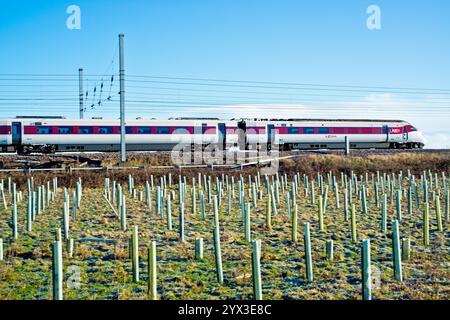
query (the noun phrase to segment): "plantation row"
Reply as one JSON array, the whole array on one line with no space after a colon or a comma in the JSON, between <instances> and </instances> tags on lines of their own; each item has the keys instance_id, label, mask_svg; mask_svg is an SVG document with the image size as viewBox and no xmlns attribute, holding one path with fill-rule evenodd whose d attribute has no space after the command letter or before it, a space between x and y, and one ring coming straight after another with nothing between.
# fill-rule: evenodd
<instances>
[{"instance_id":1,"label":"plantation row","mask_svg":"<svg viewBox=\"0 0 450 320\"><path fill-rule=\"evenodd\" d=\"M56 177L42 185L35 185L33 177L28 177L26 190L18 190L11 177L0 182L0 203L5 209L0 219L0 277L6 285L0 286L0 298L16 297L21 298L45 298L49 281L52 289L46 298L61 300L68 294L68 299L79 298L73 285L68 286L64 271L75 264L83 270L98 262L109 276L97 291L108 292L108 284L114 277L114 265L105 265L109 258L97 256L98 249L114 252L114 261L130 266L124 272L130 275L132 292L142 292L140 285L144 280L148 299L169 298L218 298L218 294L224 298L278 299L283 298L318 298L312 290L316 284L323 290L327 289L326 279L334 280L335 298L354 298L353 289L342 285L350 275L359 274L356 281L361 299L372 300L374 290L379 293L376 298L392 297L384 291L384 284L391 288L390 280L400 284L405 281L405 263L410 264L408 271L415 284L420 285L418 268L424 263L432 264L437 262L436 256L448 260L448 234L445 227L449 220L449 189L446 175L424 171L419 177L403 172L396 174L334 175L330 172L326 175L317 174L313 176L297 174L290 181L287 175L234 177L225 175L215 178L200 174L194 177L179 176L176 182L170 174L157 179L151 175L144 185L135 185L133 175L128 176L128 184L122 185L106 177L102 188L84 190L81 178L72 191L59 185ZM19 272L6 268L6 263L13 265L28 254L34 262L34 271L24 270L25 276L39 269L48 279L30 280L26 287L38 287L31 294L7 283L21 281L12 275ZM169 292L178 288L172 282L181 278L166 276L184 263L190 271L183 275L188 283L180 291L190 290L200 293L177 295ZM109 244L118 243L126 238L128 253L123 255ZM444 297L449 294L448 284L436 282ZM448 279L448 272L442 264L432 267L443 272L442 278ZM212 255L207 254L205 244L211 244ZM94 280L80 279L84 287ZM88 247L90 243L102 245L94 250ZM311 291L312 295L301 296L301 290ZM45 254L45 248L51 244L50 257ZM329 276L329 271L340 272L339 276ZM298 270L293 269L291 259L295 259ZM247 292L247 279L251 284L251 294ZM111 291L105 298L115 298ZM281 293L276 287L280 285L284 288ZM198 280L199 274L208 276Z\"/></svg>"}]
</instances>

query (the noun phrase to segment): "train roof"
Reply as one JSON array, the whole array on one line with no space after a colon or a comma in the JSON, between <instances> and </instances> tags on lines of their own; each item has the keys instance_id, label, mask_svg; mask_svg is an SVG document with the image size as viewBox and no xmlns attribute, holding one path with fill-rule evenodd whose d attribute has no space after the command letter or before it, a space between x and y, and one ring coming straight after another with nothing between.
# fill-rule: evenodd
<instances>
[{"instance_id":1,"label":"train roof","mask_svg":"<svg viewBox=\"0 0 450 320\"><path fill-rule=\"evenodd\" d=\"M65 117L61 116L16 116L15 119L66 119Z\"/></svg>"},{"instance_id":2,"label":"train roof","mask_svg":"<svg viewBox=\"0 0 450 320\"><path fill-rule=\"evenodd\" d=\"M167 120L223 120L218 118L212 117L177 117L175 118L170 118Z\"/></svg>"},{"instance_id":3,"label":"train roof","mask_svg":"<svg viewBox=\"0 0 450 320\"><path fill-rule=\"evenodd\" d=\"M346 122L350 121L357 122L390 122L394 123L395 122L405 122L404 120L382 119L327 119L313 118L291 119L256 119L246 118L242 120L264 121L284 121L288 122L301 121L308 121L329 122Z\"/></svg>"},{"instance_id":4,"label":"train roof","mask_svg":"<svg viewBox=\"0 0 450 320\"><path fill-rule=\"evenodd\" d=\"M251 121L266 121L289 122L314 121L317 122L370 122L368 123L384 122L391 123L406 122L405 120L393 119L335 119L313 118L290 118L286 119L282 118L241 118L223 119L212 117L175 117L177 118L161 119L154 119L156 118L148 119L139 118L135 119L126 119L127 121L134 120L158 120L162 121L173 120L192 121L196 120L211 121L240 121L244 120ZM68 119L62 116L16 116L15 119L43 119L54 120L81 120L79 119ZM120 120L118 119L104 119L97 117L91 119L89 118L82 119L86 121L91 120Z\"/></svg>"}]
</instances>

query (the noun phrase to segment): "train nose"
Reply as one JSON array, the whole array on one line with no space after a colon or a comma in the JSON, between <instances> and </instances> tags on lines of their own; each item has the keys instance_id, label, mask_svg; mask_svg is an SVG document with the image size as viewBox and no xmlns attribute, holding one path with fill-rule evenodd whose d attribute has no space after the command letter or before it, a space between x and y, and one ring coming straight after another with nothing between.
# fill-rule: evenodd
<instances>
[{"instance_id":1,"label":"train nose","mask_svg":"<svg viewBox=\"0 0 450 320\"><path fill-rule=\"evenodd\" d=\"M420 134L419 132L418 138L419 142L425 145L427 142L427 141L421 132Z\"/></svg>"},{"instance_id":2,"label":"train nose","mask_svg":"<svg viewBox=\"0 0 450 320\"><path fill-rule=\"evenodd\" d=\"M418 132L414 137L413 142L418 144L422 147L426 145L427 144L427 140L423 135L421 132Z\"/></svg>"}]
</instances>

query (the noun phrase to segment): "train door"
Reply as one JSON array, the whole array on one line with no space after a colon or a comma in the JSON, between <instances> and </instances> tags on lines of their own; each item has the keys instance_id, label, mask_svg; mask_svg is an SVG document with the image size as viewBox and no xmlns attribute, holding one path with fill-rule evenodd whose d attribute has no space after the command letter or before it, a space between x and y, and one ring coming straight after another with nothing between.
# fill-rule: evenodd
<instances>
[{"instance_id":1,"label":"train door","mask_svg":"<svg viewBox=\"0 0 450 320\"><path fill-rule=\"evenodd\" d=\"M12 144L15 145L21 145L22 143L22 132L21 123L19 122L13 122L12 125Z\"/></svg>"},{"instance_id":2,"label":"train door","mask_svg":"<svg viewBox=\"0 0 450 320\"><path fill-rule=\"evenodd\" d=\"M207 123L201 123L201 131L197 138L199 142L200 145L202 145L202 148L205 148L203 147L211 142L206 138L208 137L206 134L208 127Z\"/></svg>"},{"instance_id":3,"label":"train door","mask_svg":"<svg viewBox=\"0 0 450 320\"><path fill-rule=\"evenodd\" d=\"M222 147L222 150L226 150L226 124L224 123L218 123L218 145Z\"/></svg>"},{"instance_id":4,"label":"train door","mask_svg":"<svg viewBox=\"0 0 450 320\"><path fill-rule=\"evenodd\" d=\"M246 150L247 145L247 141L246 130L247 129L245 120L242 120L238 122L238 145L240 150L242 151Z\"/></svg>"},{"instance_id":5,"label":"train door","mask_svg":"<svg viewBox=\"0 0 450 320\"><path fill-rule=\"evenodd\" d=\"M267 149L269 152L272 148L272 146L275 141L275 126L272 124L268 124L267 127Z\"/></svg>"},{"instance_id":6,"label":"train door","mask_svg":"<svg viewBox=\"0 0 450 320\"><path fill-rule=\"evenodd\" d=\"M386 142L389 142L389 127L386 125L384 125L383 128L383 132L386 136Z\"/></svg>"}]
</instances>

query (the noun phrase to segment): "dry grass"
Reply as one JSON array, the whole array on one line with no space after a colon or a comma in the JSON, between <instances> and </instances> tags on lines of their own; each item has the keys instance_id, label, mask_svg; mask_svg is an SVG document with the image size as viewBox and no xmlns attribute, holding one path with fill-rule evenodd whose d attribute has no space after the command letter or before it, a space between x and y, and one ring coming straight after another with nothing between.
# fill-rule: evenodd
<instances>
[{"instance_id":1,"label":"dry grass","mask_svg":"<svg viewBox=\"0 0 450 320\"><path fill-rule=\"evenodd\" d=\"M450 152L436 152L416 153L408 152L381 154L373 154L369 152L355 151L352 156L347 157L340 154L301 154L298 158L281 160L279 166L279 174L287 173L289 177L298 172L311 175L319 172L323 174L331 171L336 174L343 172L349 174L352 170L355 174L372 173L377 171L389 173L409 170L416 175L428 170L436 172L450 172ZM223 174L236 176L257 174L257 167L246 167L242 170L220 169L216 168L212 171L208 169L162 169L150 168L154 166L171 165L169 153L131 153L128 157L128 166L141 166L145 168L138 171L129 171L125 170L115 171L104 171L61 173L33 173L35 180L38 184L57 176L63 186L73 187L78 179L82 178L85 186L96 187L103 181L104 177L108 177L121 183L126 183L130 173L135 175L136 183L143 184L152 175L156 178L171 173L176 182L179 174L190 177L195 176L200 172L215 177ZM96 156L101 158L103 167L117 165L117 153L110 153ZM11 175L19 187L23 187L28 176L21 173ZM6 179L8 174L0 173L0 179Z\"/></svg>"},{"instance_id":2,"label":"dry grass","mask_svg":"<svg viewBox=\"0 0 450 320\"><path fill-rule=\"evenodd\" d=\"M296 172L311 174L318 172L324 173L332 171L334 174L341 172L349 173L352 171L356 174L362 174L366 172L372 173L377 171L391 173L410 170L412 174L419 174L427 170L450 173L450 153L413 153L405 152L401 153L378 155L374 154L362 155L356 155L347 157L342 155L308 155L300 158L284 160L281 164L281 171Z\"/></svg>"}]
</instances>

